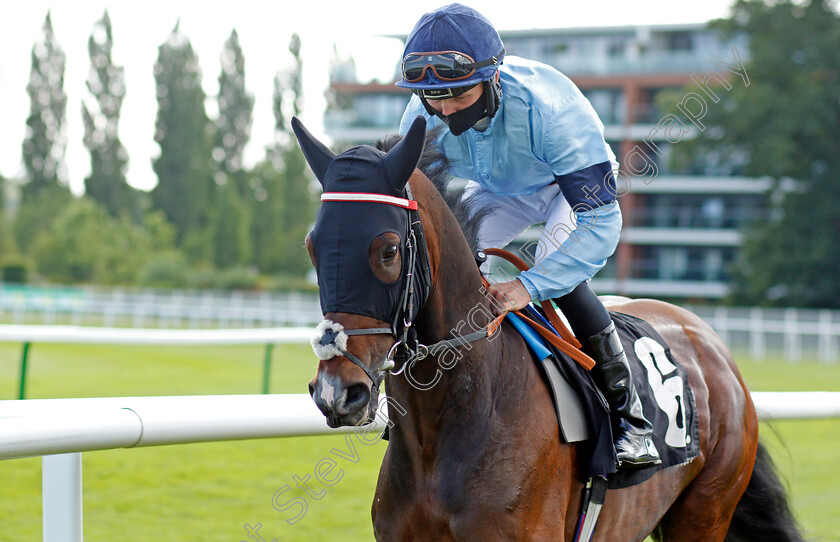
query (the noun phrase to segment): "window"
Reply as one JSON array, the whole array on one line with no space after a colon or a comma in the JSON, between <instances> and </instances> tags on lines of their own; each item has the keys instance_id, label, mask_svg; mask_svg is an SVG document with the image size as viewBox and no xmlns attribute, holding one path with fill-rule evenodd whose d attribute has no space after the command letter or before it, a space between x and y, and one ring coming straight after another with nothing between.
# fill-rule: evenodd
<instances>
[{"instance_id":1,"label":"window","mask_svg":"<svg viewBox=\"0 0 840 542\"><path fill-rule=\"evenodd\" d=\"M625 121L626 115L626 100L623 92L619 89L587 89L582 91L589 101L604 124L621 124Z\"/></svg>"},{"instance_id":2,"label":"window","mask_svg":"<svg viewBox=\"0 0 840 542\"><path fill-rule=\"evenodd\" d=\"M757 194L728 194L724 195L704 194L649 194L640 200L629 218L631 226L663 228L728 229L740 229L752 221L767 218L766 196Z\"/></svg>"},{"instance_id":3,"label":"window","mask_svg":"<svg viewBox=\"0 0 840 542\"><path fill-rule=\"evenodd\" d=\"M728 269L736 257L737 251L730 247L684 247L662 246L641 247L638 259L632 265L632 272L635 278L666 280L705 281L725 281L729 278Z\"/></svg>"},{"instance_id":4,"label":"window","mask_svg":"<svg viewBox=\"0 0 840 542\"><path fill-rule=\"evenodd\" d=\"M619 58L624 56L626 48L623 42L613 43L609 44L608 49L608 55L613 58Z\"/></svg>"},{"instance_id":5,"label":"window","mask_svg":"<svg viewBox=\"0 0 840 542\"><path fill-rule=\"evenodd\" d=\"M687 32L671 32L666 35L666 46L669 51L690 51L692 47L691 33Z\"/></svg>"}]
</instances>

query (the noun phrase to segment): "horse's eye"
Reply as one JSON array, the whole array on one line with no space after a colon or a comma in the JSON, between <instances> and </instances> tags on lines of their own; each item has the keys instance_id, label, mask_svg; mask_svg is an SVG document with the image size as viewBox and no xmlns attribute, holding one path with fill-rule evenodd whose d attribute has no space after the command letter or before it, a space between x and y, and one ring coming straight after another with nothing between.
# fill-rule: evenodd
<instances>
[{"instance_id":1,"label":"horse's eye","mask_svg":"<svg viewBox=\"0 0 840 542\"><path fill-rule=\"evenodd\" d=\"M368 250L368 259L370 267L376 276L382 281L389 284L399 280L402 267L400 246L402 245L400 237L396 233L390 232L386 232L373 239Z\"/></svg>"},{"instance_id":2,"label":"horse's eye","mask_svg":"<svg viewBox=\"0 0 840 542\"><path fill-rule=\"evenodd\" d=\"M396 245L390 245L383 251L383 262L388 262L394 260L398 256L399 252L399 247Z\"/></svg>"}]
</instances>

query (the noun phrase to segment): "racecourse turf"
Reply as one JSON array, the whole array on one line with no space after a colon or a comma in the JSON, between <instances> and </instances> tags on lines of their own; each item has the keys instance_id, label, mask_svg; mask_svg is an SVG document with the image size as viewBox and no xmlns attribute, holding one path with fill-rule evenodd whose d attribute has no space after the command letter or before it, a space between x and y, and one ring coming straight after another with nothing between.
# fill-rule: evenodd
<instances>
[{"instance_id":1,"label":"racecourse turf","mask_svg":"<svg viewBox=\"0 0 840 542\"><path fill-rule=\"evenodd\" d=\"M370 505L385 444L366 446L354 441L357 463L345 458L354 454L344 436L237 441L83 453L84 481L84 533L86 542L176 541L231 542L259 540L248 536L245 526L250 525L265 541L322 541L339 537L346 542L371 540ZM263 347L153 347L33 344L30 352L28 398L260 393ZM762 423L761 433L791 491L795 512L813 540L840 542L840 478L836 460L840 419ZM41 460L30 459L0 461L0 541L35 541L41 539ZM813 362L790 364L775 359L762 362L741 361L742 372L751 389L769 391L840 390L840 365L824 365ZM273 349L272 393L305 393L308 380L314 375L316 360L307 346L287 345ZM17 398L21 344L0 344L0 400ZM315 467L324 458L335 459L334 484L328 487L315 480ZM310 494L296 487L295 479L306 480Z\"/></svg>"}]
</instances>

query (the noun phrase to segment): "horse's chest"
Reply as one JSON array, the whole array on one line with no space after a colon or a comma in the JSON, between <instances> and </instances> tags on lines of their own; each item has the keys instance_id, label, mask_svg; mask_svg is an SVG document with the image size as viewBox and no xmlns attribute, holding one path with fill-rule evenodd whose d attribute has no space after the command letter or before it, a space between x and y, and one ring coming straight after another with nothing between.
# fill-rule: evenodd
<instances>
[{"instance_id":1,"label":"horse's chest","mask_svg":"<svg viewBox=\"0 0 840 542\"><path fill-rule=\"evenodd\" d=\"M374 500L374 525L378 540L428 540L441 541L496 540L514 539L507 535L514 532L521 523L522 508L517 495L508 493L508 488L504 488L485 478L480 480L474 475L458 478L450 473L449 477L430 477L408 487L401 484L381 486Z\"/></svg>"},{"instance_id":2,"label":"horse's chest","mask_svg":"<svg viewBox=\"0 0 840 542\"><path fill-rule=\"evenodd\" d=\"M454 510L445 508L440 502L430 501L415 501L394 514L387 514L381 518L377 515L374 524L377 541L400 541L404 540L427 541L503 540L508 538L502 535L510 529L502 528L507 522L512 529L513 522L505 519L506 514L492 514L492 520L488 519L487 513L478 506L471 506L466 509Z\"/></svg>"}]
</instances>

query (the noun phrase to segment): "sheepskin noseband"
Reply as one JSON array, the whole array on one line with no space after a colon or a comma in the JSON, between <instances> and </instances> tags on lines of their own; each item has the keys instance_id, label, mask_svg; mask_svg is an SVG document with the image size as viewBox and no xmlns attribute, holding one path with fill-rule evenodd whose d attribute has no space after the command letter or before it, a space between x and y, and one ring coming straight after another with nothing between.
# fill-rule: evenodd
<instances>
[{"instance_id":1,"label":"sheepskin noseband","mask_svg":"<svg viewBox=\"0 0 840 542\"><path fill-rule=\"evenodd\" d=\"M328 360L334 357L343 355L347 348L348 337L341 324L325 319L316 328L316 336L312 338L311 342L315 355L321 360Z\"/></svg>"}]
</instances>

